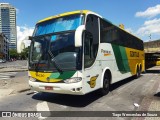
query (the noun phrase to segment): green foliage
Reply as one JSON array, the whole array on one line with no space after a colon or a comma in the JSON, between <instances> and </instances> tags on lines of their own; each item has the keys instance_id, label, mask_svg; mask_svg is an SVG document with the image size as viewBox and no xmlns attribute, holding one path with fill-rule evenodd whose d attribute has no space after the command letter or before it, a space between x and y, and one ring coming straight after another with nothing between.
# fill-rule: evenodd
<instances>
[{"instance_id":1,"label":"green foliage","mask_svg":"<svg viewBox=\"0 0 160 120\"><path fill-rule=\"evenodd\" d=\"M18 54L16 49L11 49L9 50L10 58L12 59L16 58L14 59L20 59L24 60L28 58L29 48L28 46L27 48L23 49L23 50L20 54L19 52Z\"/></svg>"},{"instance_id":2,"label":"green foliage","mask_svg":"<svg viewBox=\"0 0 160 120\"><path fill-rule=\"evenodd\" d=\"M29 47L28 47L24 49L23 50L19 55L20 59L24 59L23 60L28 58L29 51Z\"/></svg>"},{"instance_id":3,"label":"green foliage","mask_svg":"<svg viewBox=\"0 0 160 120\"><path fill-rule=\"evenodd\" d=\"M16 49L10 49L9 52L10 58L16 58L17 59L19 55L18 54Z\"/></svg>"}]
</instances>

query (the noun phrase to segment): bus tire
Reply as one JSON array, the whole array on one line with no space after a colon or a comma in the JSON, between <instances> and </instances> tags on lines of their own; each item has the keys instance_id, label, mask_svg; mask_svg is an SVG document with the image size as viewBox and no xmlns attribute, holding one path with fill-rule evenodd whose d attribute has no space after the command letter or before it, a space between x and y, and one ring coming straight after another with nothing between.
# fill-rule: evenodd
<instances>
[{"instance_id":1,"label":"bus tire","mask_svg":"<svg viewBox=\"0 0 160 120\"><path fill-rule=\"evenodd\" d=\"M141 71L139 67L137 65L137 68L135 78L138 79L140 77Z\"/></svg>"},{"instance_id":2,"label":"bus tire","mask_svg":"<svg viewBox=\"0 0 160 120\"><path fill-rule=\"evenodd\" d=\"M100 94L103 95L107 95L109 93L110 81L111 78L109 73L107 71L104 75L103 80L103 86L100 90Z\"/></svg>"}]
</instances>

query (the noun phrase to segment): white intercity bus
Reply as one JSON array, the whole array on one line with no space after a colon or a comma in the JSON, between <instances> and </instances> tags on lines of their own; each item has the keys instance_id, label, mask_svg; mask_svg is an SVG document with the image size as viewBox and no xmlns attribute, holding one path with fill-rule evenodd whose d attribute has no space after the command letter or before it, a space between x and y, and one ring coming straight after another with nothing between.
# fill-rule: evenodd
<instances>
[{"instance_id":1,"label":"white intercity bus","mask_svg":"<svg viewBox=\"0 0 160 120\"><path fill-rule=\"evenodd\" d=\"M139 77L142 71L144 71L144 54L143 41L120 28L116 26L101 16L91 11L85 10L69 12L49 17L39 21L36 25L34 32L32 37L30 37L31 41L31 45L29 57L29 84L32 89L38 91L64 94L83 95L91 92L97 90L104 95L108 93L110 84L114 83L129 77L134 76Z\"/></svg>"}]
</instances>

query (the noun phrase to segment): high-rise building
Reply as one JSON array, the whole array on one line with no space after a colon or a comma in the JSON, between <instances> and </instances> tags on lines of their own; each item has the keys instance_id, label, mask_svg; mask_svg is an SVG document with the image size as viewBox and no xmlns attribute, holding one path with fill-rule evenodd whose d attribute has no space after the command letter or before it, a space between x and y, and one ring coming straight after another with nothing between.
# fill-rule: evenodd
<instances>
[{"instance_id":1,"label":"high-rise building","mask_svg":"<svg viewBox=\"0 0 160 120\"><path fill-rule=\"evenodd\" d=\"M9 48L12 49L17 49L17 38L16 23L16 11L15 7L14 7L8 3L0 3L0 33L2 33L8 38L9 42Z\"/></svg>"},{"instance_id":2,"label":"high-rise building","mask_svg":"<svg viewBox=\"0 0 160 120\"><path fill-rule=\"evenodd\" d=\"M9 42L6 36L2 33L0 33L0 59L3 59L8 60L9 58Z\"/></svg>"}]
</instances>

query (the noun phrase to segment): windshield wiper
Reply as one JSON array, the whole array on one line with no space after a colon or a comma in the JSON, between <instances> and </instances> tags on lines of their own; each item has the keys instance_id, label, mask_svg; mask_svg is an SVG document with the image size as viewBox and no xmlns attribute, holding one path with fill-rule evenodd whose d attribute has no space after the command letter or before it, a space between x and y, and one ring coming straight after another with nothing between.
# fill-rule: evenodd
<instances>
[{"instance_id":1,"label":"windshield wiper","mask_svg":"<svg viewBox=\"0 0 160 120\"><path fill-rule=\"evenodd\" d=\"M57 63L54 56L50 50L48 50L48 52L51 57L51 61L55 63L54 64L58 71L59 71L62 75L63 71L60 67L58 63L57 65Z\"/></svg>"},{"instance_id":2,"label":"windshield wiper","mask_svg":"<svg viewBox=\"0 0 160 120\"><path fill-rule=\"evenodd\" d=\"M41 55L38 61L36 66L35 67L35 71L38 72L38 67L42 59L42 55Z\"/></svg>"}]
</instances>

